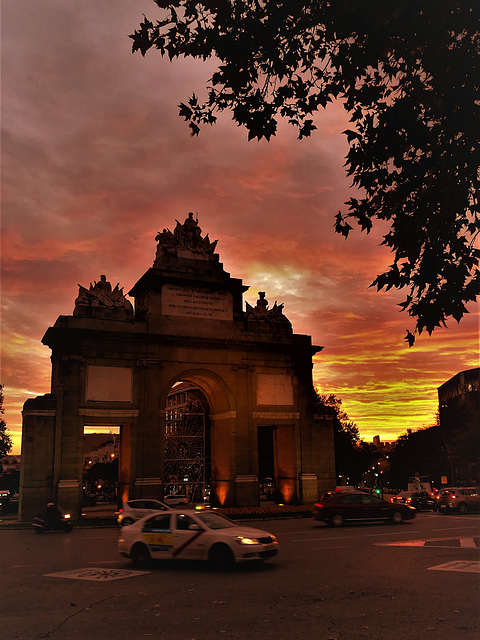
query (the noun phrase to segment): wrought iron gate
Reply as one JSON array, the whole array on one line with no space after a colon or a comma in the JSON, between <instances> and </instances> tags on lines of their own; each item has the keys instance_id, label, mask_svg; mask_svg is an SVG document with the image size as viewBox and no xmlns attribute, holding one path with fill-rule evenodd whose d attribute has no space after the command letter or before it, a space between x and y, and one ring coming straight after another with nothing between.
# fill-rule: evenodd
<instances>
[{"instance_id":1,"label":"wrought iron gate","mask_svg":"<svg viewBox=\"0 0 480 640\"><path fill-rule=\"evenodd\" d=\"M187 391L172 396L167 400L164 462L164 495L177 494L185 494L190 502L203 503L206 496L205 467L205 408L200 399L195 395Z\"/></svg>"}]
</instances>

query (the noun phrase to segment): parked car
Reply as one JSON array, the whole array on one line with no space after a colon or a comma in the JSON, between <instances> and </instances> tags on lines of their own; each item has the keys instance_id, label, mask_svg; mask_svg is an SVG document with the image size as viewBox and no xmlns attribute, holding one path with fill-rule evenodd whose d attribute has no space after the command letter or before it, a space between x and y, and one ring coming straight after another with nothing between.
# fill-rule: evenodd
<instances>
[{"instance_id":1,"label":"parked car","mask_svg":"<svg viewBox=\"0 0 480 640\"><path fill-rule=\"evenodd\" d=\"M207 560L218 570L227 569L237 562L260 561L273 557L278 553L278 543L274 535L264 531L233 522L226 517L208 510L198 511L190 511L179 509L173 509L165 512L145 517L127 527L122 528L118 543L118 550L121 556L130 558L135 566L147 566L152 559L165 560Z\"/></svg>"},{"instance_id":2,"label":"parked car","mask_svg":"<svg viewBox=\"0 0 480 640\"><path fill-rule=\"evenodd\" d=\"M188 499L186 495L184 494L172 494L168 495L164 495L164 502L168 505L172 507L179 505L189 504L188 503Z\"/></svg>"},{"instance_id":3,"label":"parked car","mask_svg":"<svg viewBox=\"0 0 480 640\"><path fill-rule=\"evenodd\" d=\"M391 498L391 502L404 503L416 508L418 511L427 510L435 511L437 507L437 501L433 495L426 491L403 491Z\"/></svg>"},{"instance_id":4,"label":"parked car","mask_svg":"<svg viewBox=\"0 0 480 640\"><path fill-rule=\"evenodd\" d=\"M397 524L415 517L416 509L406 504L389 502L372 495L360 492L350 492L342 494L326 494L314 507L314 519L324 522L331 526L338 527L349 521L376 520L385 520Z\"/></svg>"},{"instance_id":5,"label":"parked car","mask_svg":"<svg viewBox=\"0 0 480 640\"><path fill-rule=\"evenodd\" d=\"M480 510L480 487L458 487L456 488L448 488L440 491L440 497L438 501L438 508L439 512L446 514L450 512L457 512L461 514L464 514L470 511L476 511Z\"/></svg>"},{"instance_id":6,"label":"parked car","mask_svg":"<svg viewBox=\"0 0 480 640\"><path fill-rule=\"evenodd\" d=\"M154 499L133 499L122 503L122 507L118 511L117 523L121 526L129 525L139 519L157 512L159 511L170 510L171 507L164 503Z\"/></svg>"}]
</instances>

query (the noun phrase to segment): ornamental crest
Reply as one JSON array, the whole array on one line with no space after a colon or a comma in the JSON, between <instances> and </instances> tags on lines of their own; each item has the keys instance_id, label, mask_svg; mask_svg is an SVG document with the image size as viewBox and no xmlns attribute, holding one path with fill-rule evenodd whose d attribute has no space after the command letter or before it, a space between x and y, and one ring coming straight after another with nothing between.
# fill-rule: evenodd
<instances>
[{"instance_id":1,"label":"ornamental crest","mask_svg":"<svg viewBox=\"0 0 480 640\"><path fill-rule=\"evenodd\" d=\"M254 319L285 322L289 322L287 318L283 313L284 304L277 305L276 301L271 309L268 308L268 302L265 298L265 291L258 292L259 298L254 308L246 301L246 313L247 317Z\"/></svg>"},{"instance_id":2,"label":"ornamental crest","mask_svg":"<svg viewBox=\"0 0 480 640\"><path fill-rule=\"evenodd\" d=\"M125 310L133 313L133 306L123 293L123 287L120 289L118 283L113 290L110 283L106 279L106 275L101 275L99 282L94 281L94 285L90 284L89 289L79 285L79 293L75 303L74 315L84 315L85 310L97 308L99 309L120 310Z\"/></svg>"},{"instance_id":3,"label":"ornamental crest","mask_svg":"<svg viewBox=\"0 0 480 640\"><path fill-rule=\"evenodd\" d=\"M218 241L210 242L209 236L202 237L201 229L198 225L198 219L195 220L191 211L182 225L177 219L177 223L173 233L168 229L163 229L163 231L158 233L155 239L157 242L157 258L161 252L175 254L178 249L184 249L196 254L209 255L214 253Z\"/></svg>"}]
</instances>

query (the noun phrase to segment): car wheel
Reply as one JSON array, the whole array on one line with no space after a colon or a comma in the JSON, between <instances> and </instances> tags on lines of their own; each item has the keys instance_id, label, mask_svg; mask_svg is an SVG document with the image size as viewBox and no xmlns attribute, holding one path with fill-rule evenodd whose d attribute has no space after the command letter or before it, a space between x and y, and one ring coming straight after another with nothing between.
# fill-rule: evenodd
<instances>
[{"instance_id":1,"label":"car wheel","mask_svg":"<svg viewBox=\"0 0 480 640\"><path fill-rule=\"evenodd\" d=\"M461 514L467 514L468 512L468 508L466 504L464 503L462 503L458 505L458 512Z\"/></svg>"},{"instance_id":2,"label":"car wheel","mask_svg":"<svg viewBox=\"0 0 480 640\"><path fill-rule=\"evenodd\" d=\"M210 549L209 554L209 560L210 564L215 571L227 571L232 569L234 564L234 558L233 553L227 545L223 544L216 544Z\"/></svg>"},{"instance_id":3,"label":"car wheel","mask_svg":"<svg viewBox=\"0 0 480 640\"><path fill-rule=\"evenodd\" d=\"M131 559L134 566L144 568L150 565L151 561L151 557L148 549L145 544L140 543L136 543L133 547L130 554Z\"/></svg>"},{"instance_id":4,"label":"car wheel","mask_svg":"<svg viewBox=\"0 0 480 640\"><path fill-rule=\"evenodd\" d=\"M403 516L401 512L396 511L392 514L391 518L391 522L394 524L401 524L403 521Z\"/></svg>"},{"instance_id":5,"label":"car wheel","mask_svg":"<svg viewBox=\"0 0 480 640\"><path fill-rule=\"evenodd\" d=\"M330 521L331 526L336 527L340 527L344 525L344 519L340 514L336 514L334 515L333 515Z\"/></svg>"},{"instance_id":6,"label":"car wheel","mask_svg":"<svg viewBox=\"0 0 480 640\"><path fill-rule=\"evenodd\" d=\"M127 518L122 519L121 524L121 526L126 526L131 524L135 521L131 518L127 517Z\"/></svg>"}]
</instances>

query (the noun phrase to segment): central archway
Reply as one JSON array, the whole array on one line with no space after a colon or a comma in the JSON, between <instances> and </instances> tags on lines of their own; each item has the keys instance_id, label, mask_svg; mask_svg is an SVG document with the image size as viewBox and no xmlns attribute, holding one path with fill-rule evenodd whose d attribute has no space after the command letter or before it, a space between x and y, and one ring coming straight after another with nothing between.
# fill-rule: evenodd
<instances>
[{"instance_id":1,"label":"central archway","mask_svg":"<svg viewBox=\"0 0 480 640\"><path fill-rule=\"evenodd\" d=\"M208 499L212 505L224 505L231 490L233 477L232 454L233 448L231 438L233 433L232 424L236 418L236 408L233 394L224 380L211 371L197 369L185 371L173 378L170 387L161 395L161 412L165 419L164 462L163 480L165 496L172 494L185 494L190 502L200 503Z\"/></svg>"},{"instance_id":2,"label":"central archway","mask_svg":"<svg viewBox=\"0 0 480 640\"><path fill-rule=\"evenodd\" d=\"M210 496L211 476L210 427L210 408L205 394L197 387L188 382L182 381L174 385L167 398L165 423L164 468L163 482L164 498L168 497L173 501L185 498L188 502L200 504L208 501Z\"/></svg>"}]
</instances>

